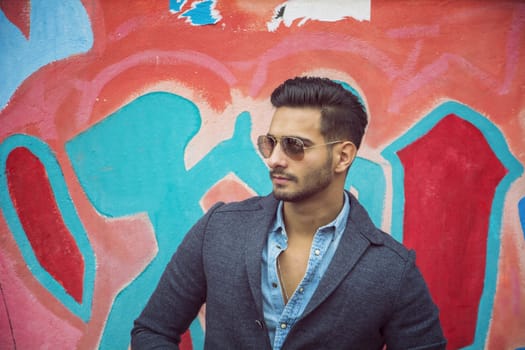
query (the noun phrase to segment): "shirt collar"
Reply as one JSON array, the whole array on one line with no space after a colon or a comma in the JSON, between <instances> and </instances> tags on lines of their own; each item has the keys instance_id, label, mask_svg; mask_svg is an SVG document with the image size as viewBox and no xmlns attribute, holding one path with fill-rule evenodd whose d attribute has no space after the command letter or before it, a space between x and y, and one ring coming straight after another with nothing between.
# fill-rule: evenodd
<instances>
[{"instance_id":1,"label":"shirt collar","mask_svg":"<svg viewBox=\"0 0 525 350\"><path fill-rule=\"evenodd\" d=\"M344 190L344 203L342 209L334 220L326 225L318 228L318 231L321 231L325 229L334 228L335 234L342 234L346 226L349 212L350 212L350 202L347 194ZM279 231L284 233L285 231L284 221L282 211L284 201L280 200L277 207L276 216L274 222L273 229L272 227L271 232Z\"/></svg>"}]
</instances>

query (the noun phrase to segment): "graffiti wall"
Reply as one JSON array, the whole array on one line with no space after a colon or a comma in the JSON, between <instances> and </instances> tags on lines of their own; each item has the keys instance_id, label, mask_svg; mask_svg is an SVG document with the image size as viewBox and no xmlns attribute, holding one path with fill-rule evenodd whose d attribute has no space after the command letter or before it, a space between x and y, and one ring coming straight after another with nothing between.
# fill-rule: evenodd
<instances>
[{"instance_id":1,"label":"graffiti wall","mask_svg":"<svg viewBox=\"0 0 525 350\"><path fill-rule=\"evenodd\" d=\"M449 349L525 349L525 34L525 3L518 1L438 1L334 0L314 2L303 0L218 1L85 0L0 1L0 349L128 349L131 324L146 303L164 267L189 228L215 201L232 201L271 191L267 168L255 148L256 137L267 131L272 113L268 95L284 79L298 75L323 75L343 83L363 100L371 120L359 157L350 171L347 186L369 210L376 224L417 252L417 262L438 305ZM182 349L203 349L202 311L183 338Z\"/></svg>"}]
</instances>

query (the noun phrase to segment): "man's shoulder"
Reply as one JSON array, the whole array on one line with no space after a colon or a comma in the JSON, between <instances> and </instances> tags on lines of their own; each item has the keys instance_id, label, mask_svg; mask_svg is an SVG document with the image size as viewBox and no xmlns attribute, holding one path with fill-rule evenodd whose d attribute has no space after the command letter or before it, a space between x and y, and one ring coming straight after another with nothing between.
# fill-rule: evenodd
<instances>
[{"instance_id":1,"label":"man's shoulder","mask_svg":"<svg viewBox=\"0 0 525 350\"><path fill-rule=\"evenodd\" d=\"M377 227L370 218L365 208L359 203L355 197L351 196L351 209L350 220L361 234L365 238L369 241L372 246L381 247L389 251L402 260L410 260L412 254L409 249L400 242L396 240L393 236Z\"/></svg>"},{"instance_id":2,"label":"man's shoulder","mask_svg":"<svg viewBox=\"0 0 525 350\"><path fill-rule=\"evenodd\" d=\"M411 259L412 254L408 248L403 244L397 240L390 234L383 231L379 229L376 229L376 235L378 235L382 238L382 242L385 247L397 255L401 259L406 261Z\"/></svg>"},{"instance_id":3,"label":"man's shoulder","mask_svg":"<svg viewBox=\"0 0 525 350\"><path fill-rule=\"evenodd\" d=\"M271 194L264 196L255 196L245 199L241 201L237 201L224 203L216 208L215 212L218 213L230 212L245 211L251 211L265 209L271 209L275 208L277 204L277 200Z\"/></svg>"}]
</instances>

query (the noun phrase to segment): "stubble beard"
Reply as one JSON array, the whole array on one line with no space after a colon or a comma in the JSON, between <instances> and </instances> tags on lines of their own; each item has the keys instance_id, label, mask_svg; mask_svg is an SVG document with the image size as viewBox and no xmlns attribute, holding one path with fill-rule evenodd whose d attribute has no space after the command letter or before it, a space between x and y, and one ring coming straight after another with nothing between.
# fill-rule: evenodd
<instances>
[{"instance_id":1,"label":"stubble beard","mask_svg":"<svg viewBox=\"0 0 525 350\"><path fill-rule=\"evenodd\" d=\"M303 186L294 191L288 192L284 186L274 185L273 192L274 197L278 200L297 203L308 199L326 189L332 182L333 178L333 174L331 170L332 158L330 155L323 166L305 175L305 176L302 180ZM285 173L283 170L276 169L270 173L273 174L281 174L287 176L290 180L296 184L299 184L299 179L296 177Z\"/></svg>"}]
</instances>

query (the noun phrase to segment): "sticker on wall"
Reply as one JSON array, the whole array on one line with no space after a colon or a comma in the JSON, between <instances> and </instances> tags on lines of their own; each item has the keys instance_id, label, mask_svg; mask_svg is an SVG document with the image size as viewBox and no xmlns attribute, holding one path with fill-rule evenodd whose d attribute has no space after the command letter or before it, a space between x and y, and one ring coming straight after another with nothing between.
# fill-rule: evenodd
<instances>
[{"instance_id":1,"label":"sticker on wall","mask_svg":"<svg viewBox=\"0 0 525 350\"><path fill-rule=\"evenodd\" d=\"M312 0L289 0L275 7L274 14L274 18L267 23L268 30L274 32L282 23L287 27L292 26L293 22L298 20L297 26L303 26L308 20L313 20L329 22L333 22L343 20L349 18L353 18L360 21L370 20L371 6L371 0L357 0L351 1L329 0L320 1Z\"/></svg>"}]
</instances>

